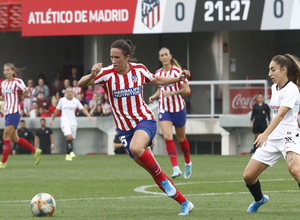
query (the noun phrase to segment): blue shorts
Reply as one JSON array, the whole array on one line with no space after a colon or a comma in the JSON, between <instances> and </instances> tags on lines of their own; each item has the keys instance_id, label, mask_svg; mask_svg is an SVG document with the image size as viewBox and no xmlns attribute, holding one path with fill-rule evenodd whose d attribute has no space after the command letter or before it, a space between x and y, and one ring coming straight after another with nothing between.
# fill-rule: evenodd
<instances>
[{"instance_id":1,"label":"blue shorts","mask_svg":"<svg viewBox=\"0 0 300 220\"><path fill-rule=\"evenodd\" d=\"M159 114L158 115L159 121L171 121L176 128L180 128L184 126L186 123L186 110L185 108L179 112L173 112L175 113L168 112L164 110L159 110Z\"/></svg>"},{"instance_id":2,"label":"blue shorts","mask_svg":"<svg viewBox=\"0 0 300 220\"><path fill-rule=\"evenodd\" d=\"M17 130L20 119L20 115L17 111L17 113L9 114L8 113L5 117L5 126L7 126L14 125L14 126Z\"/></svg>"},{"instance_id":3,"label":"blue shorts","mask_svg":"<svg viewBox=\"0 0 300 220\"><path fill-rule=\"evenodd\" d=\"M141 120L133 130L125 131L118 129L117 130L119 134L119 137L124 147L127 151L130 157L133 158L134 156L130 150L130 145L132 138L134 134L137 130L143 130L148 134L150 139L148 145L149 146L151 146L153 138L154 138L157 130L157 124L155 120Z\"/></svg>"}]
</instances>

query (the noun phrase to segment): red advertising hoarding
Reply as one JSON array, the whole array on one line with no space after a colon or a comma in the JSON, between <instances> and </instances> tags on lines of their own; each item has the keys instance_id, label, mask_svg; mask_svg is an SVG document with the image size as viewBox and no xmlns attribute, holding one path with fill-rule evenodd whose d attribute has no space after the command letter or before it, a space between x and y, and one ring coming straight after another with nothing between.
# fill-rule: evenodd
<instances>
[{"instance_id":1,"label":"red advertising hoarding","mask_svg":"<svg viewBox=\"0 0 300 220\"><path fill-rule=\"evenodd\" d=\"M237 89L230 89L230 102L231 104L230 109L230 113L233 114L246 114L252 111L253 104L254 105L257 101L257 96L260 91L264 94L264 89L262 88L239 88ZM269 99L270 99L271 93L271 89L269 89L268 92Z\"/></svg>"},{"instance_id":2,"label":"red advertising hoarding","mask_svg":"<svg viewBox=\"0 0 300 220\"><path fill-rule=\"evenodd\" d=\"M46 36L69 35L85 35L102 34L128 34L133 32L133 27L136 9L137 0L121 1L117 1L85 0L37 0L22 0L22 36Z\"/></svg>"}]
</instances>

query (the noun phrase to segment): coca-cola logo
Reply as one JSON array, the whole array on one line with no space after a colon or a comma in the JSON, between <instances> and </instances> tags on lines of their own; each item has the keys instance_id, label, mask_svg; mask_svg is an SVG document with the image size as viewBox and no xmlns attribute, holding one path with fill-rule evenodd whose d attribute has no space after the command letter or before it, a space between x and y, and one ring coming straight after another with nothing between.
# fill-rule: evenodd
<instances>
[{"instance_id":1,"label":"coca-cola logo","mask_svg":"<svg viewBox=\"0 0 300 220\"><path fill-rule=\"evenodd\" d=\"M257 99L257 94L252 97L243 97L241 93L238 93L232 100L232 108L235 109L252 109L253 106Z\"/></svg>"}]
</instances>

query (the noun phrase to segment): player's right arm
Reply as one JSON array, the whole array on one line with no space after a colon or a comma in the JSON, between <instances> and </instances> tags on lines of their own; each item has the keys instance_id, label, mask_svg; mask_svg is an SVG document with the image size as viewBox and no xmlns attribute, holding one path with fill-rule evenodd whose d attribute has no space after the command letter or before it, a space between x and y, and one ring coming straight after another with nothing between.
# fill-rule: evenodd
<instances>
[{"instance_id":1,"label":"player's right arm","mask_svg":"<svg viewBox=\"0 0 300 220\"><path fill-rule=\"evenodd\" d=\"M81 87L85 87L90 85L94 85L94 79L98 74L101 70L102 66L102 63L96 63L98 64L94 64L91 70L91 73L82 77L79 81L78 84Z\"/></svg>"},{"instance_id":2,"label":"player's right arm","mask_svg":"<svg viewBox=\"0 0 300 220\"><path fill-rule=\"evenodd\" d=\"M154 93L153 95L149 97L149 103L153 103L154 100L159 97L160 93L160 88L158 88L156 92L155 91L155 95Z\"/></svg>"},{"instance_id":3,"label":"player's right arm","mask_svg":"<svg viewBox=\"0 0 300 220\"><path fill-rule=\"evenodd\" d=\"M50 124L51 128L53 123L53 122L55 118L59 113L60 110L58 109L57 108L53 114L52 118L49 124Z\"/></svg>"}]
</instances>

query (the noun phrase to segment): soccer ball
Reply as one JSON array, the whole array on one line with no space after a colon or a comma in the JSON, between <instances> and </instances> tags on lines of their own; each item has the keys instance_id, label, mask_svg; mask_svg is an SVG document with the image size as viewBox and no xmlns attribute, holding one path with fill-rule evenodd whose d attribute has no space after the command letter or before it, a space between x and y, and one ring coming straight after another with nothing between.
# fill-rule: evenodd
<instances>
[{"instance_id":1,"label":"soccer ball","mask_svg":"<svg viewBox=\"0 0 300 220\"><path fill-rule=\"evenodd\" d=\"M56 208L56 203L54 199L50 194L46 193L40 193L36 195L35 195L31 201L31 210L34 216L51 216L54 212Z\"/></svg>"}]
</instances>

